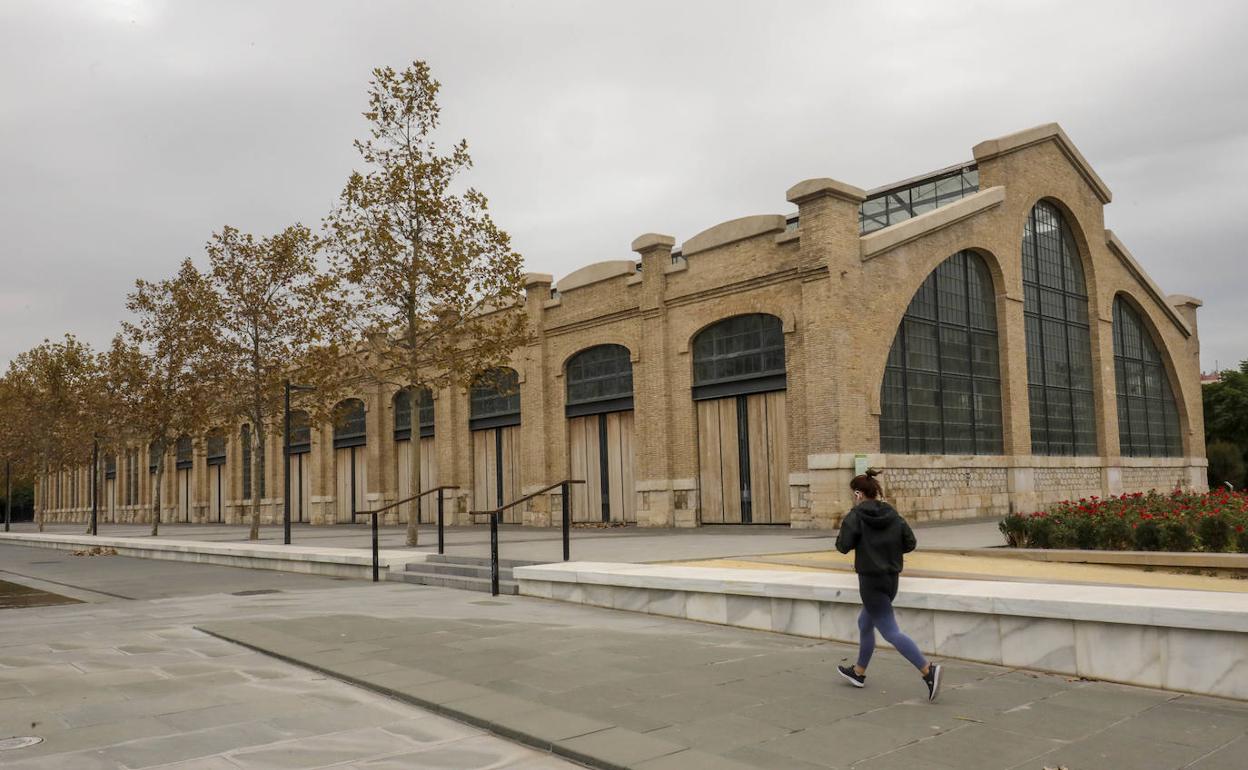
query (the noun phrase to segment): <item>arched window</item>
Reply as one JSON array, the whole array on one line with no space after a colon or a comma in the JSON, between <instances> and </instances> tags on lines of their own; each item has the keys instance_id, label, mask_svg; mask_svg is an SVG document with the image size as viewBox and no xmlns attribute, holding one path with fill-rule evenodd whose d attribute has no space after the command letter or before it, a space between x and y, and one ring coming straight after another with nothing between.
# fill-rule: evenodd
<instances>
[{"instance_id":1,"label":"arched window","mask_svg":"<svg viewBox=\"0 0 1248 770\"><path fill-rule=\"evenodd\" d=\"M208 466L224 465L226 461L226 442L224 433L217 431L213 431L207 435L206 462Z\"/></svg>"},{"instance_id":2,"label":"arched window","mask_svg":"<svg viewBox=\"0 0 1248 770\"><path fill-rule=\"evenodd\" d=\"M693 342L693 399L700 400L786 389L783 329L779 318L766 314L748 314L725 319L699 332Z\"/></svg>"},{"instance_id":3,"label":"arched window","mask_svg":"<svg viewBox=\"0 0 1248 770\"><path fill-rule=\"evenodd\" d=\"M1176 403L1160 352L1138 312L1119 295L1113 303L1114 350L1120 453L1125 456L1173 457L1182 455L1182 443Z\"/></svg>"},{"instance_id":4,"label":"arched window","mask_svg":"<svg viewBox=\"0 0 1248 770\"><path fill-rule=\"evenodd\" d=\"M1022 247L1022 258L1032 453L1042 455L1091 455L1097 452L1088 302L1082 264L1070 229L1060 211L1051 203L1042 200L1034 206L1026 223Z\"/></svg>"},{"instance_id":5,"label":"arched window","mask_svg":"<svg viewBox=\"0 0 1248 770\"><path fill-rule=\"evenodd\" d=\"M116 454L111 453L105 456L105 480L111 480L116 479L117 473L117 458Z\"/></svg>"},{"instance_id":6,"label":"arched window","mask_svg":"<svg viewBox=\"0 0 1248 770\"><path fill-rule=\"evenodd\" d=\"M290 413L290 426L289 449L291 455L311 452L311 424L308 412L303 410L295 410Z\"/></svg>"},{"instance_id":7,"label":"arched window","mask_svg":"<svg viewBox=\"0 0 1248 770\"><path fill-rule=\"evenodd\" d=\"M974 252L962 251L943 261L926 279L909 304L890 349L882 385L880 430L882 451L892 453L929 454L999 454L1002 450L1002 423L997 330L993 284L986 264Z\"/></svg>"},{"instance_id":8,"label":"arched window","mask_svg":"<svg viewBox=\"0 0 1248 770\"><path fill-rule=\"evenodd\" d=\"M177 439L176 446L175 468L178 470L190 469L193 464L193 443L191 438L186 435L182 435Z\"/></svg>"},{"instance_id":9,"label":"arched window","mask_svg":"<svg viewBox=\"0 0 1248 770\"><path fill-rule=\"evenodd\" d=\"M399 441L411 440L411 404L409 395L412 389L408 387L396 392L393 397L394 431L394 440ZM429 388L421 388L418 399L420 422L420 435L423 438L434 436L434 411L432 393Z\"/></svg>"},{"instance_id":10,"label":"arched window","mask_svg":"<svg viewBox=\"0 0 1248 770\"><path fill-rule=\"evenodd\" d=\"M162 452L158 443L154 441L149 443L148 459L149 461L149 474L156 474L163 453Z\"/></svg>"},{"instance_id":11,"label":"arched window","mask_svg":"<svg viewBox=\"0 0 1248 770\"><path fill-rule=\"evenodd\" d=\"M515 370L508 368L495 368L487 371L478 376L471 387L470 398L470 429L475 430L520 425L520 397L518 375Z\"/></svg>"},{"instance_id":12,"label":"arched window","mask_svg":"<svg viewBox=\"0 0 1248 770\"><path fill-rule=\"evenodd\" d=\"M362 446L367 443L366 410L364 402L359 399L346 399L335 406L333 413L333 440L335 449L357 446Z\"/></svg>"},{"instance_id":13,"label":"arched window","mask_svg":"<svg viewBox=\"0 0 1248 770\"><path fill-rule=\"evenodd\" d=\"M567 392L565 410L566 416L572 417L629 410L633 409L633 389L632 368L629 350L621 345L607 344L589 348L571 357L566 367Z\"/></svg>"}]
</instances>

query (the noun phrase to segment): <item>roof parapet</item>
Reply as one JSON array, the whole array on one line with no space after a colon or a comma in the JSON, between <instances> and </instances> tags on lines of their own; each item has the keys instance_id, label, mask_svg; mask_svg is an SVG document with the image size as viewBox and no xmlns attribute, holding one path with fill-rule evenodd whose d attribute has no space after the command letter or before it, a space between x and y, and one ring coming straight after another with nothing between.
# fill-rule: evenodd
<instances>
[{"instance_id":1,"label":"roof parapet","mask_svg":"<svg viewBox=\"0 0 1248 770\"><path fill-rule=\"evenodd\" d=\"M718 224L701 232L683 243L681 250L683 256L687 257L693 254L760 235L784 232L787 226L786 217L778 214L756 215L743 217Z\"/></svg>"},{"instance_id":2,"label":"roof parapet","mask_svg":"<svg viewBox=\"0 0 1248 770\"><path fill-rule=\"evenodd\" d=\"M1109 204L1112 199L1112 194L1108 187L1057 123L1048 123L976 144L973 149L974 160L979 163L1050 140L1054 141L1092 188L1103 204Z\"/></svg>"},{"instance_id":3,"label":"roof parapet","mask_svg":"<svg viewBox=\"0 0 1248 770\"><path fill-rule=\"evenodd\" d=\"M1110 229L1105 229L1106 242L1111 251L1115 254L1127 269L1144 287L1147 292L1161 307L1163 311L1175 324L1184 335L1190 337L1193 331L1176 309L1176 304L1167 297L1153 280L1143 269L1127 248Z\"/></svg>"}]
</instances>

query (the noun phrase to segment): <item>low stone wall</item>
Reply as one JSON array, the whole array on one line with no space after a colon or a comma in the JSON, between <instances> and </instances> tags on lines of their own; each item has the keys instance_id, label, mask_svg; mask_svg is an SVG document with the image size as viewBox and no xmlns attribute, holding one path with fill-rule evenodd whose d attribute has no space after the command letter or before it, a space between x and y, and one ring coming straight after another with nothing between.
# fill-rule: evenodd
<instances>
[{"instance_id":1,"label":"low stone wall","mask_svg":"<svg viewBox=\"0 0 1248 770\"><path fill-rule=\"evenodd\" d=\"M1248 700L1248 594L1117 587L1048 584L904 578L894 606L901 626L927 654L1118 682ZM856 576L843 574L574 562L514 569L523 595L817 638L856 643L859 603Z\"/></svg>"},{"instance_id":2,"label":"low stone wall","mask_svg":"<svg viewBox=\"0 0 1248 770\"><path fill-rule=\"evenodd\" d=\"M355 579L371 579L372 567L371 551L367 549L328 548L250 543L228 543L181 540L12 532L0 534L0 542L62 550L77 550L94 547L112 548L121 556L177 561L256 569L263 569ZM425 553L381 551L379 555L380 577L384 580L390 569L403 569L407 562L425 561Z\"/></svg>"}]
</instances>

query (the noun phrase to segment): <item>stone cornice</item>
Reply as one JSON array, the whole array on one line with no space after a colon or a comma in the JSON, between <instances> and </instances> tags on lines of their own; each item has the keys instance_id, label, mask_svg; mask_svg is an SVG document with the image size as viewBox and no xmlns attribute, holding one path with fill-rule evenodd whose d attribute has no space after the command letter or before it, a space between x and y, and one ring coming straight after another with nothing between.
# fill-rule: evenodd
<instances>
[{"instance_id":1,"label":"stone cornice","mask_svg":"<svg viewBox=\"0 0 1248 770\"><path fill-rule=\"evenodd\" d=\"M1112 201L1112 194L1108 187L1057 123L1048 123L977 144L973 149L974 159L979 163L1050 140L1054 141L1093 190L1102 203L1107 204Z\"/></svg>"}]
</instances>

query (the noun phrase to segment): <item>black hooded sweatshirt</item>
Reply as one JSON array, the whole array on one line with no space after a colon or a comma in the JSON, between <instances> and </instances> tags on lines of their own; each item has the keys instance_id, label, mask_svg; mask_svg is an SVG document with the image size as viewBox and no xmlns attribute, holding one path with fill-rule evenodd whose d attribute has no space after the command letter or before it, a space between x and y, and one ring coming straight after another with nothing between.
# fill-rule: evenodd
<instances>
[{"instance_id":1,"label":"black hooded sweatshirt","mask_svg":"<svg viewBox=\"0 0 1248 770\"><path fill-rule=\"evenodd\" d=\"M836 541L836 549L843 554L855 550L855 571L859 574L899 574L903 568L903 554L913 551L916 546L916 539L910 527L903 517L888 503L867 498L852 509L842 522Z\"/></svg>"}]
</instances>

